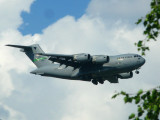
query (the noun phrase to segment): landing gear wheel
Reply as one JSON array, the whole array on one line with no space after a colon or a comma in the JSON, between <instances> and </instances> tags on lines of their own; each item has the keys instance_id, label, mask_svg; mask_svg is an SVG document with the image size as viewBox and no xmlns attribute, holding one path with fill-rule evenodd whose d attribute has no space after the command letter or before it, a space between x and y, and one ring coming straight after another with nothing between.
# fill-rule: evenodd
<instances>
[{"instance_id":1,"label":"landing gear wheel","mask_svg":"<svg viewBox=\"0 0 160 120\"><path fill-rule=\"evenodd\" d=\"M102 80L97 81L101 84L104 84L104 81Z\"/></svg>"},{"instance_id":2,"label":"landing gear wheel","mask_svg":"<svg viewBox=\"0 0 160 120\"><path fill-rule=\"evenodd\" d=\"M136 74L139 74L139 71L135 71Z\"/></svg>"},{"instance_id":3,"label":"landing gear wheel","mask_svg":"<svg viewBox=\"0 0 160 120\"><path fill-rule=\"evenodd\" d=\"M92 83L95 85L99 84L98 83L96 80L92 80Z\"/></svg>"}]
</instances>

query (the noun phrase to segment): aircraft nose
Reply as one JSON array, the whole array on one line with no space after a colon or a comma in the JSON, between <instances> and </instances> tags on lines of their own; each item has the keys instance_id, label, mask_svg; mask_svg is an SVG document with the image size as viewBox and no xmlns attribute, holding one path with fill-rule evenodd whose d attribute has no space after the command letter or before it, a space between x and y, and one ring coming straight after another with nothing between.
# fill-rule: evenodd
<instances>
[{"instance_id":1,"label":"aircraft nose","mask_svg":"<svg viewBox=\"0 0 160 120\"><path fill-rule=\"evenodd\" d=\"M142 57L142 65L145 64L146 60Z\"/></svg>"}]
</instances>

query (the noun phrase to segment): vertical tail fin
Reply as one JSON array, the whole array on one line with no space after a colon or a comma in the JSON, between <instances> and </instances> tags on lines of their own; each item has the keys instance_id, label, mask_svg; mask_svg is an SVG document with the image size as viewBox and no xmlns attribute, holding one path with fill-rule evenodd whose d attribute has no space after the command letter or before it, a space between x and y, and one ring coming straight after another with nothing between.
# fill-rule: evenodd
<instances>
[{"instance_id":1,"label":"vertical tail fin","mask_svg":"<svg viewBox=\"0 0 160 120\"><path fill-rule=\"evenodd\" d=\"M43 66L51 64L51 61L48 60L48 57L41 55L37 55L40 53L44 53L44 52L38 44L34 44L30 46L13 45L5 45L7 46L16 47L17 48L21 48L20 52L21 50L21 52L25 52L25 53L30 59L38 68Z\"/></svg>"}]
</instances>

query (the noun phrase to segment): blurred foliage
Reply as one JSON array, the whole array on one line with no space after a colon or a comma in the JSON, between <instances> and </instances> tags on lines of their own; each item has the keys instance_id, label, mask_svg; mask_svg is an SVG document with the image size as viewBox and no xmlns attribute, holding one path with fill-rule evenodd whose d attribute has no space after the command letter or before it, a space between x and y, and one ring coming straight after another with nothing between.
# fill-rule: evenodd
<instances>
[{"instance_id":1,"label":"blurred foliage","mask_svg":"<svg viewBox=\"0 0 160 120\"><path fill-rule=\"evenodd\" d=\"M137 107L137 113L132 113L128 118L128 119L137 120L143 120L141 119L148 120L159 120L160 118L160 86L158 87L157 87L147 91L140 90L136 93L134 94L130 94L123 91L119 92L121 93L117 93L111 97L114 98L115 98L120 95L124 96L124 102L127 103L134 103ZM141 51L141 55L145 55L146 50L149 50L149 47L145 45L145 44L151 40L152 40L156 41L159 35L160 31L160 23L159 25L160 19L160 0L152 0L150 6L151 6L151 10L144 18L140 18L136 23L137 24L143 23L145 29L143 33L146 37L144 40L139 40L137 44L136 42L135 44L138 48L138 51Z\"/></svg>"},{"instance_id":2,"label":"blurred foliage","mask_svg":"<svg viewBox=\"0 0 160 120\"><path fill-rule=\"evenodd\" d=\"M144 55L145 55L145 51L150 49L149 48L149 47L145 45L145 44L151 40L152 40L156 41L160 32L160 22L159 24L160 20L160 0L152 0L150 5L151 9L151 10L146 16L139 19L138 20L136 23L137 25L141 23L143 23L143 24L145 28L144 32L142 33L147 37L143 40L139 40L137 44L136 42L135 44L138 48L138 51L141 51L141 54Z\"/></svg>"},{"instance_id":3,"label":"blurred foliage","mask_svg":"<svg viewBox=\"0 0 160 120\"><path fill-rule=\"evenodd\" d=\"M123 91L122 91L119 93L118 93L111 97L114 98L115 98L120 95L124 96L124 102L127 103L133 103L137 105L137 114L134 113L130 114L129 118L127 119L138 120L143 120L141 119L148 120L159 120L159 118L158 118L160 114L160 86L158 87L157 87L153 89L146 91L140 90L135 94L129 94Z\"/></svg>"}]
</instances>

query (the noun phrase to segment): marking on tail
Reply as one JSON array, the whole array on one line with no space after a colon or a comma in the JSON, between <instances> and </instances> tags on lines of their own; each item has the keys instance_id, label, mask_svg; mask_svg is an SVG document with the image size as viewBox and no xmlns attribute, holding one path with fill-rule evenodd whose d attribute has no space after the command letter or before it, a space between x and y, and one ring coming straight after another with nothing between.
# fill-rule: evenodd
<instances>
[{"instance_id":1,"label":"marking on tail","mask_svg":"<svg viewBox=\"0 0 160 120\"><path fill-rule=\"evenodd\" d=\"M42 58L37 58L33 60L34 62L42 60L47 59L47 57L40 57Z\"/></svg>"}]
</instances>

